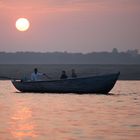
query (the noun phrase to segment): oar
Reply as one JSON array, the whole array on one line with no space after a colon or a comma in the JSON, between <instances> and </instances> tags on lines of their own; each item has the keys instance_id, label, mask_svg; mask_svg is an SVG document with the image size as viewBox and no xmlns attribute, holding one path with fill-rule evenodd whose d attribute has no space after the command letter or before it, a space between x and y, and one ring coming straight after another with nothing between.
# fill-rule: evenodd
<instances>
[{"instance_id":1,"label":"oar","mask_svg":"<svg viewBox=\"0 0 140 140\"><path fill-rule=\"evenodd\" d=\"M43 75L47 77L49 79L53 79L44 73Z\"/></svg>"}]
</instances>

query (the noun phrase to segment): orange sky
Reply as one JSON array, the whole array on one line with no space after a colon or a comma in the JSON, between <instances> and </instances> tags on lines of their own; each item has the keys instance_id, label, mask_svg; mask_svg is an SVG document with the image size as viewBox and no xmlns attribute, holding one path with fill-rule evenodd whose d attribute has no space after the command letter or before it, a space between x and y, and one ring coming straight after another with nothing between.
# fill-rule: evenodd
<instances>
[{"instance_id":1,"label":"orange sky","mask_svg":"<svg viewBox=\"0 0 140 140\"><path fill-rule=\"evenodd\" d=\"M121 51L129 49L139 49L140 43L140 27L139 29L140 21L140 0L75 0L26 0L22 1L12 0L0 0L0 24L1 22L0 31L1 29L0 38L1 38L0 45L0 51L39 51L43 52L52 51L84 52L99 51L111 51L115 47ZM25 32L20 32L16 30L15 25L15 20L20 17L25 17L29 19L31 25L29 30Z\"/></svg>"}]
</instances>

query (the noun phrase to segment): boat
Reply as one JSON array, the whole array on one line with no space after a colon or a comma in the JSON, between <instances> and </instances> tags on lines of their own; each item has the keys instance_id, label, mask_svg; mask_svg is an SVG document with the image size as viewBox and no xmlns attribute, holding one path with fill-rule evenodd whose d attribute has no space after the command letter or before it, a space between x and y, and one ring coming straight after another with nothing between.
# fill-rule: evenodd
<instances>
[{"instance_id":1,"label":"boat","mask_svg":"<svg viewBox=\"0 0 140 140\"><path fill-rule=\"evenodd\" d=\"M77 78L73 78L57 80L53 80L37 81L28 81L16 80L12 80L12 84L13 84L15 88L21 92L25 92L40 93L75 93L79 94L88 93L93 93L108 94L109 92L114 86L120 74L120 72L116 72L116 73L105 74L93 76Z\"/></svg>"}]
</instances>

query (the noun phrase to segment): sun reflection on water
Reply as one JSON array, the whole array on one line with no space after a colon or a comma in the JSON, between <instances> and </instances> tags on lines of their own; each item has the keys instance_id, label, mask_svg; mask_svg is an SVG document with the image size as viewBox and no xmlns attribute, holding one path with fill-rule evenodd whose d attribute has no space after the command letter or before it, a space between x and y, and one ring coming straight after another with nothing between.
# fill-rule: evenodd
<instances>
[{"instance_id":1,"label":"sun reflection on water","mask_svg":"<svg viewBox=\"0 0 140 140\"><path fill-rule=\"evenodd\" d=\"M20 106L13 108L15 109L13 113L13 116L11 116L11 131L10 131L13 137L17 139L19 139L32 138L37 136L37 134L35 134L35 126L32 121L32 110L28 107L24 105L25 106Z\"/></svg>"},{"instance_id":2,"label":"sun reflection on water","mask_svg":"<svg viewBox=\"0 0 140 140\"><path fill-rule=\"evenodd\" d=\"M0 81L0 87L1 91L0 96L0 108L1 112L0 117L0 140L95 140L109 140L118 140L122 139L133 140L131 139L139 140L140 134L140 101L140 81L119 81L111 92L116 94L111 96L101 95L79 95L71 94L67 95L63 94L31 94L13 93L14 89L10 84L10 82Z\"/></svg>"}]
</instances>

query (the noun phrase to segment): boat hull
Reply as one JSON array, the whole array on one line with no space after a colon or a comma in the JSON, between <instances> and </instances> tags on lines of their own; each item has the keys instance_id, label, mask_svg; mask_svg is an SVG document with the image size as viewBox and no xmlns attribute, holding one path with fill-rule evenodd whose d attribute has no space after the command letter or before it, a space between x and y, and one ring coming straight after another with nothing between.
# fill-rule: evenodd
<instances>
[{"instance_id":1,"label":"boat hull","mask_svg":"<svg viewBox=\"0 0 140 140\"><path fill-rule=\"evenodd\" d=\"M87 77L81 78L67 79L61 80L57 80L39 81L26 81L22 82L18 80L13 80L12 82L16 89L22 92L26 92L43 93L81 93L79 94L86 93L101 93L105 94L109 93L109 92L114 86L120 74L119 71L118 73L102 75L98 76Z\"/></svg>"}]
</instances>

